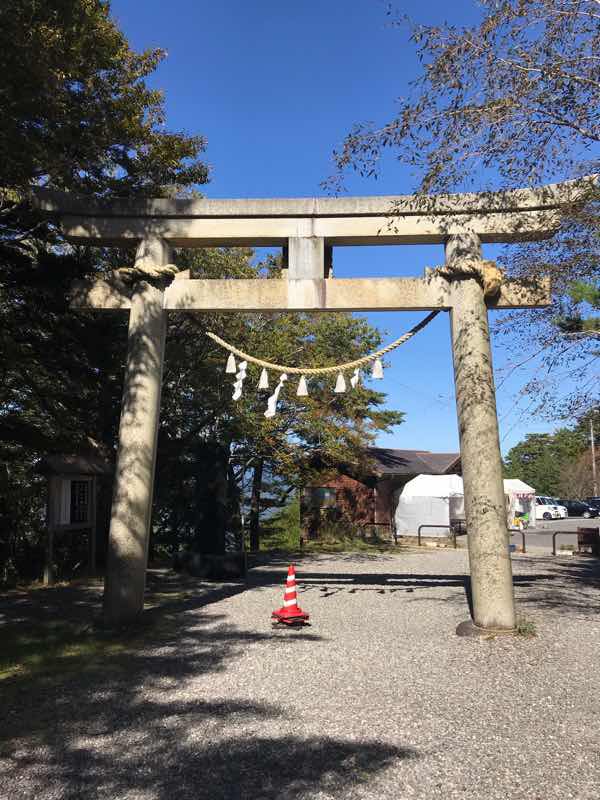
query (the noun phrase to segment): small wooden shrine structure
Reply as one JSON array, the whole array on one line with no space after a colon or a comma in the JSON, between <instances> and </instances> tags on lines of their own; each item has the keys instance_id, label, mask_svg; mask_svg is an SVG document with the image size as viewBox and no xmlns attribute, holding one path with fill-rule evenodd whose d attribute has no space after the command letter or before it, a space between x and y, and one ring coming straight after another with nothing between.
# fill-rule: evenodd
<instances>
[{"instance_id":1,"label":"small wooden shrine structure","mask_svg":"<svg viewBox=\"0 0 600 800\"><path fill-rule=\"evenodd\" d=\"M106 476L112 476L114 468L110 461L97 453L79 454L53 454L43 459L40 470L47 478L47 500L46 513L47 535L43 582L48 586L55 581L55 556L57 546L66 547L81 556L80 561L86 560L86 573L92 576L95 572L99 529L98 508L99 479Z\"/></svg>"}]
</instances>

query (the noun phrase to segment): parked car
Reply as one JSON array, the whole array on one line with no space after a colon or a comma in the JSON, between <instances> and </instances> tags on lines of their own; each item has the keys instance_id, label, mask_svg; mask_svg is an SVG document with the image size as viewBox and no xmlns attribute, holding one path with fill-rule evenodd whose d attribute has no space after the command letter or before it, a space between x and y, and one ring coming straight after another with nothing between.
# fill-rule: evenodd
<instances>
[{"instance_id":1,"label":"parked car","mask_svg":"<svg viewBox=\"0 0 600 800\"><path fill-rule=\"evenodd\" d=\"M594 497L587 497L586 496L585 501L589 506L600 509L600 497L596 496L592 496Z\"/></svg>"},{"instance_id":2,"label":"parked car","mask_svg":"<svg viewBox=\"0 0 600 800\"><path fill-rule=\"evenodd\" d=\"M553 504L555 504L559 511L560 518L566 518L568 515L568 511L564 504L556 498L552 497L548 499L550 499Z\"/></svg>"},{"instance_id":3,"label":"parked car","mask_svg":"<svg viewBox=\"0 0 600 800\"><path fill-rule=\"evenodd\" d=\"M576 500L560 500L560 504L566 507L568 512L568 516L573 517L582 517L588 519L594 517L598 517L600 514L600 508L595 508L582 501Z\"/></svg>"},{"instance_id":4,"label":"parked car","mask_svg":"<svg viewBox=\"0 0 600 800\"><path fill-rule=\"evenodd\" d=\"M549 496L536 496L535 500L536 502L536 517L537 519L541 518L545 520L548 520L561 518L561 512L558 507Z\"/></svg>"}]
</instances>

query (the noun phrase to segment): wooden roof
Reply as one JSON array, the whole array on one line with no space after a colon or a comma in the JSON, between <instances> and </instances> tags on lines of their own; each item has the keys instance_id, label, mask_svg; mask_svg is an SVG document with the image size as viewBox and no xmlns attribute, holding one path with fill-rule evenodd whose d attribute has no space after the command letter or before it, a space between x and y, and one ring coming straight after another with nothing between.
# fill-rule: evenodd
<instances>
[{"instance_id":1,"label":"wooden roof","mask_svg":"<svg viewBox=\"0 0 600 800\"><path fill-rule=\"evenodd\" d=\"M48 475L88 475L92 476L107 475L112 475L114 471L114 466L109 460L95 453L81 454L55 454L47 456L42 460L39 467L39 471Z\"/></svg>"},{"instance_id":2,"label":"wooden roof","mask_svg":"<svg viewBox=\"0 0 600 800\"><path fill-rule=\"evenodd\" d=\"M434 453L429 451L380 448L368 448L368 452L374 463L374 472L381 477L392 477L398 475L414 475L423 474L442 475L451 472L459 467L460 453Z\"/></svg>"}]
</instances>

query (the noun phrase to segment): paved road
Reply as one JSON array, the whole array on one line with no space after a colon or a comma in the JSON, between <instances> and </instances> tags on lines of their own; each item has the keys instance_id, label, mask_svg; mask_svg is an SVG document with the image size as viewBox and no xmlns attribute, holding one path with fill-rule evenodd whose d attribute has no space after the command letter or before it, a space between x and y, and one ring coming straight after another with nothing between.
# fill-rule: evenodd
<instances>
[{"instance_id":1,"label":"paved road","mask_svg":"<svg viewBox=\"0 0 600 800\"><path fill-rule=\"evenodd\" d=\"M557 536L557 546L560 550L560 545L577 545L576 531L578 527L600 527L600 519L587 519L575 517L571 517L562 520L538 521L536 528L530 528L526 530L526 547L552 551L552 533L558 530L563 531L574 531L570 534ZM512 543L520 547L523 539L519 533L513 533L511 537Z\"/></svg>"}]
</instances>

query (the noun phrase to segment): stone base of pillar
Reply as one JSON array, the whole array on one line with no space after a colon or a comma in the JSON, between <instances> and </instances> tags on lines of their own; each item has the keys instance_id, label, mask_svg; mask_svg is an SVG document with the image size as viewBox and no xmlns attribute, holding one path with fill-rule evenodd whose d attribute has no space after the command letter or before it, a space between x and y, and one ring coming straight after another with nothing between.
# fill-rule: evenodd
<instances>
[{"instance_id":1,"label":"stone base of pillar","mask_svg":"<svg viewBox=\"0 0 600 800\"><path fill-rule=\"evenodd\" d=\"M503 629L483 628L476 626L471 619L459 624L456 629L456 635L460 637L485 638L489 638L498 635L514 634L516 632L516 628Z\"/></svg>"}]
</instances>

